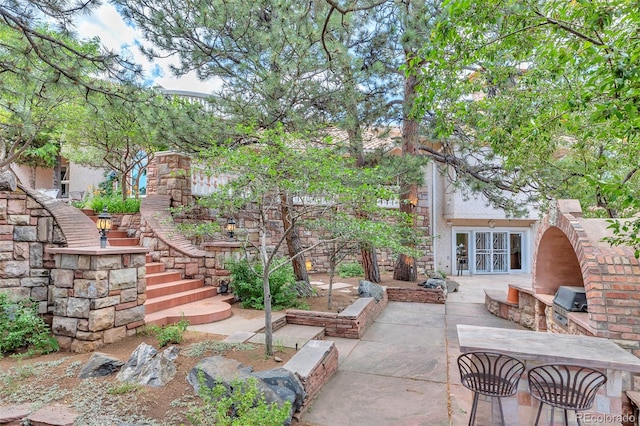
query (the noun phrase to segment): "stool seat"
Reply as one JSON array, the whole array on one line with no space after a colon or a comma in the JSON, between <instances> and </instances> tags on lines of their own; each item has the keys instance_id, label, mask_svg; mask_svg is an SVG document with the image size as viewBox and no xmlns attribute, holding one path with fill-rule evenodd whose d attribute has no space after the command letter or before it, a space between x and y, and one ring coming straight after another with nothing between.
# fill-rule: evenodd
<instances>
[{"instance_id":1,"label":"stool seat","mask_svg":"<svg viewBox=\"0 0 640 426\"><path fill-rule=\"evenodd\" d=\"M568 425L568 409L577 413L592 408L598 390L606 383L607 379L603 373L594 369L572 364L543 364L529 370L528 375L529 388L532 397L540 402L535 424L538 425L543 404L550 405L552 419L554 407L564 410L564 417L565 425ZM578 416L577 423L581 424Z\"/></svg>"},{"instance_id":2,"label":"stool seat","mask_svg":"<svg viewBox=\"0 0 640 426\"><path fill-rule=\"evenodd\" d=\"M498 398L502 425L505 425L501 398L514 395L517 391L518 383L525 368L524 364L519 360L503 354L477 351L460 355L457 360L462 385L474 392L473 402L469 422L470 426L475 423L478 399L478 394Z\"/></svg>"}]
</instances>

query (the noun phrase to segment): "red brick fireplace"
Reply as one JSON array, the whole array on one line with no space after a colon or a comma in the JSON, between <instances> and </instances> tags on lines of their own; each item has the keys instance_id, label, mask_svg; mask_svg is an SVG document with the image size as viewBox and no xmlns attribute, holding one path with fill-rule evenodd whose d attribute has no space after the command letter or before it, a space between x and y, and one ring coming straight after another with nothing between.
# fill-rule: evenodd
<instances>
[{"instance_id":1,"label":"red brick fireplace","mask_svg":"<svg viewBox=\"0 0 640 426\"><path fill-rule=\"evenodd\" d=\"M601 239L610 234L606 219L587 219L582 217L582 210L577 200L560 200L544 218L539 228L535 246L533 274L533 295L538 304L535 310L538 317L537 328L555 332L592 335L616 340L620 345L632 351L636 356L640 356L640 264L634 256L633 248L626 247L612 247ZM551 305L555 293L559 286L583 286L586 292L588 313L571 313L568 327L561 327L554 323Z\"/></svg>"}]
</instances>

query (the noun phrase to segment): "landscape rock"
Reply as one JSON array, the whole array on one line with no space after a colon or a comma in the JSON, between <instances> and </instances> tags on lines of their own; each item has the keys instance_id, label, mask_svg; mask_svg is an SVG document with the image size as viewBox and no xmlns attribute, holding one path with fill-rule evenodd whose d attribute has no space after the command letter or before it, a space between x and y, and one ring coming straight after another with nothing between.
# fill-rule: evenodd
<instances>
[{"instance_id":1,"label":"landscape rock","mask_svg":"<svg viewBox=\"0 0 640 426\"><path fill-rule=\"evenodd\" d=\"M446 282L447 290L450 293L457 292L459 287L459 283L453 280L447 279L444 281Z\"/></svg>"},{"instance_id":2,"label":"landscape rock","mask_svg":"<svg viewBox=\"0 0 640 426\"><path fill-rule=\"evenodd\" d=\"M383 299L384 290L383 287L375 283L365 280L360 280L359 282L358 293L360 297L373 297L377 302Z\"/></svg>"},{"instance_id":3,"label":"landscape rock","mask_svg":"<svg viewBox=\"0 0 640 426\"><path fill-rule=\"evenodd\" d=\"M423 282L418 284L418 285L428 289L435 289L440 288L442 289L445 296L446 297L448 290L447 285L444 278L429 278L429 279Z\"/></svg>"},{"instance_id":4,"label":"landscape rock","mask_svg":"<svg viewBox=\"0 0 640 426\"><path fill-rule=\"evenodd\" d=\"M177 369L174 362L177 357L178 349L173 346L166 349L160 353L152 346L145 343L141 343L132 354L130 358L117 375L117 379L124 382L131 382L154 387L162 387L172 380L176 373Z\"/></svg>"},{"instance_id":5,"label":"landscape rock","mask_svg":"<svg viewBox=\"0 0 640 426\"><path fill-rule=\"evenodd\" d=\"M281 406L286 401L291 402L291 411L290 416L300 409L304 401L306 395L304 387L298 378L293 372L283 368L274 369L253 373L252 375L259 379L259 383L266 385L273 393L273 395L268 392L264 392L266 403L271 403L275 402Z\"/></svg>"},{"instance_id":6,"label":"landscape rock","mask_svg":"<svg viewBox=\"0 0 640 426\"><path fill-rule=\"evenodd\" d=\"M100 377L112 374L125 364L123 362L107 354L96 352L90 358L78 374L78 378L83 379L91 377Z\"/></svg>"},{"instance_id":7,"label":"landscape rock","mask_svg":"<svg viewBox=\"0 0 640 426\"><path fill-rule=\"evenodd\" d=\"M5 170L7 171L0 172L0 191L8 191L12 192L16 191L17 187L17 183L15 175L11 171Z\"/></svg>"},{"instance_id":8,"label":"landscape rock","mask_svg":"<svg viewBox=\"0 0 640 426\"><path fill-rule=\"evenodd\" d=\"M235 360L229 359L222 356L215 356L202 359L188 374L187 379L188 383L193 387L197 395L200 390L200 380L199 376L202 375L204 385L209 388L213 388L218 384L223 384L227 389L231 389L230 383L235 380L246 380L252 371L252 367L246 366Z\"/></svg>"}]
</instances>

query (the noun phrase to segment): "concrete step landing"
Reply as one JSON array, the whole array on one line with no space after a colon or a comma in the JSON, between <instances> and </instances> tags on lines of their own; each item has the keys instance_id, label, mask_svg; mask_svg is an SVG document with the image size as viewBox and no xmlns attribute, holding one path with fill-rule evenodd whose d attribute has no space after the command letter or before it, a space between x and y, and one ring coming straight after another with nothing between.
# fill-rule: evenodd
<instances>
[{"instance_id":1,"label":"concrete step landing","mask_svg":"<svg viewBox=\"0 0 640 426\"><path fill-rule=\"evenodd\" d=\"M231 305L228 303L234 299L234 295L217 295L212 297L159 310L145 314L145 322L148 324L154 324L160 326L176 323L183 319L187 320L190 325L196 325L212 323L228 318L232 315Z\"/></svg>"}]
</instances>

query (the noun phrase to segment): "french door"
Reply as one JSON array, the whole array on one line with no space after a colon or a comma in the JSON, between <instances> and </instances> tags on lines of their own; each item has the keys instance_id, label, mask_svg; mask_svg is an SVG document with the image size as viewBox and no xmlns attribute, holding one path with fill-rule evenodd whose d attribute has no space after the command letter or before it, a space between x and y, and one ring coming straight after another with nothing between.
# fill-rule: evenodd
<instances>
[{"instance_id":1,"label":"french door","mask_svg":"<svg viewBox=\"0 0 640 426\"><path fill-rule=\"evenodd\" d=\"M488 232L475 232L475 273L487 273L508 272L509 268L509 232L486 231Z\"/></svg>"}]
</instances>

